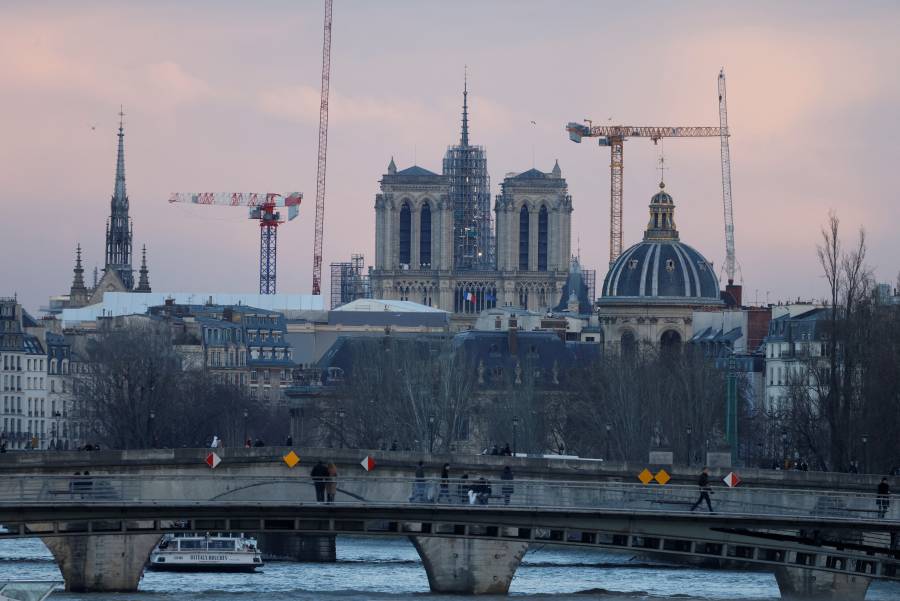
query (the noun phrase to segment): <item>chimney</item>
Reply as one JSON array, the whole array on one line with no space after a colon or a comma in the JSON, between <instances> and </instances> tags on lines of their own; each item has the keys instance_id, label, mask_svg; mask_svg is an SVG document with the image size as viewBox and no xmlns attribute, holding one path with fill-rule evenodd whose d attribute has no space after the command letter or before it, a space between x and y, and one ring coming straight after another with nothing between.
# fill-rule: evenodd
<instances>
[{"instance_id":1,"label":"chimney","mask_svg":"<svg viewBox=\"0 0 900 601\"><path fill-rule=\"evenodd\" d=\"M728 283L726 286L726 295L730 295L734 300L736 306L741 308L742 304L742 286Z\"/></svg>"}]
</instances>

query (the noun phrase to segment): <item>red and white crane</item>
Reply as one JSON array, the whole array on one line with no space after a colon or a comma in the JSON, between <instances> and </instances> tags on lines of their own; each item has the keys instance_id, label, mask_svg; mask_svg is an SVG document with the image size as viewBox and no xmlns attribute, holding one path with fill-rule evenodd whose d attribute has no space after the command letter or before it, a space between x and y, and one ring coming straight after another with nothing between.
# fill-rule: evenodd
<instances>
[{"instance_id":1,"label":"red and white crane","mask_svg":"<svg viewBox=\"0 0 900 601\"><path fill-rule=\"evenodd\" d=\"M313 260L312 295L321 295L323 231L325 203L325 184L327 149L328 117L328 104L330 85L330 63L332 24L332 0L325 0L321 87L317 176L315 222Z\"/></svg>"},{"instance_id":2,"label":"red and white crane","mask_svg":"<svg viewBox=\"0 0 900 601\"><path fill-rule=\"evenodd\" d=\"M275 294L277 286L276 274L277 260L277 227L285 221L278 209L287 208L287 221L293 220L298 214L303 194L296 192L283 195L272 193L173 193L169 198L169 203L186 203L202 205L235 206L249 207L249 218L259 220L260 232L260 259L259 290L260 294Z\"/></svg>"}]
</instances>

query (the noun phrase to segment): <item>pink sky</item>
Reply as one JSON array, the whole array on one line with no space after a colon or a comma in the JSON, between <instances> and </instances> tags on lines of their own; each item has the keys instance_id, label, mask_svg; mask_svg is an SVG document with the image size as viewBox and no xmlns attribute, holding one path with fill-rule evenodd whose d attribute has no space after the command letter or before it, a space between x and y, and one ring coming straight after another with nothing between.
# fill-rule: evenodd
<instances>
[{"instance_id":1,"label":"pink sky","mask_svg":"<svg viewBox=\"0 0 900 601\"><path fill-rule=\"evenodd\" d=\"M608 257L609 150L568 141L563 125L584 118L630 125L717 125L716 74L724 64L728 79L737 248L747 300L823 297L824 286L814 254L820 227L831 208L841 217L848 240L863 225L870 238L870 262L879 280L895 282L900 263L896 173L900 160L899 5L891 2L770 4L541 2L372 2L335 0L331 120L324 264L361 252L374 261L374 193L392 155L401 169L415 162L438 172L445 147L457 141L463 65L470 67L471 141L485 146L495 195L505 173L537 167L548 171L558 158L574 199L573 248L580 237L582 262L603 277ZM16 292L31 311L71 285L73 246L81 241L87 272L103 262L104 226L113 187L118 106L125 104L127 185L135 228L135 251L148 244L152 287L160 291L255 292L258 285L258 230L241 209L169 205L165 200L172 191L302 191L306 196L299 218L280 230L279 292L310 292L322 15L321 1L301 2L5 2L0 10L0 208L0 296ZM721 266L724 251L718 139L666 140L667 184L677 203L676 221L683 239ZM657 150L649 140L631 139L625 146L625 246L640 239L657 181Z\"/></svg>"}]
</instances>

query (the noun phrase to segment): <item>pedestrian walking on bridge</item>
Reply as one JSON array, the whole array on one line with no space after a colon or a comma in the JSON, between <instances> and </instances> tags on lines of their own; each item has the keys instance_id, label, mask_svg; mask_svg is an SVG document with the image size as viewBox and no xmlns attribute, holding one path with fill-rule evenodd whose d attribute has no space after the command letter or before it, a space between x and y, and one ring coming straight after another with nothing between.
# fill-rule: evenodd
<instances>
[{"instance_id":1,"label":"pedestrian walking on bridge","mask_svg":"<svg viewBox=\"0 0 900 601\"><path fill-rule=\"evenodd\" d=\"M690 510L693 511L699 506L701 502L705 500L710 513L713 513L713 509L711 504L710 495L711 491L709 481L709 468L705 466L702 471L698 479L699 497Z\"/></svg>"},{"instance_id":2,"label":"pedestrian walking on bridge","mask_svg":"<svg viewBox=\"0 0 900 601\"><path fill-rule=\"evenodd\" d=\"M877 488L877 505L879 514L879 518L884 518L889 507L890 503L890 487L887 478L883 477Z\"/></svg>"},{"instance_id":3,"label":"pedestrian walking on bridge","mask_svg":"<svg viewBox=\"0 0 900 601\"><path fill-rule=\"evenodd\" d=\"M325 501L325 496L326 482L329 475L327 466L320 460L313 466L310 472L310 475L313 481L315 492L317 502L321 503Z\"/></svg>"}]
</instances>

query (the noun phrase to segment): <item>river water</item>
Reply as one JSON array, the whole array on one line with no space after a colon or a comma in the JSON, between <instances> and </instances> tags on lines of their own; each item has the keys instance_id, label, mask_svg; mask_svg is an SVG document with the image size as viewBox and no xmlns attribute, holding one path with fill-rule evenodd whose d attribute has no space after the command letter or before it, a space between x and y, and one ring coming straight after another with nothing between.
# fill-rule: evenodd
<instances>
[{"instance_id":1,"label":"river water","mask_svg":"<svg viewBox=\"0 0 900 601\"><path fill-rule=\"evenodd\" d=\"M147 572L140 583L140 592L124 594L67 594L59 591L50 598L55 601L252 601L386 601L390 600L449 601L471 601L472 597L448 595L430 595L425 571L414 548L404 539L339 537L337 543L338 562L330 564L271 562L256 574L194 574ZM510 594L516 600L575 600L632 601L639 599L775 601L780 597L773 575L767 573L694 569L660 564L600 550L538 546L529 550L512 583ZM39 539L0 540L0 580L62 579L48 550ZM869 588L868 601L900 601L900 583L876 583ZM592 589L603 589L608 592L578 593ZM478 597L484 600L506 597Z\"/></svg>"}]
</instances>

